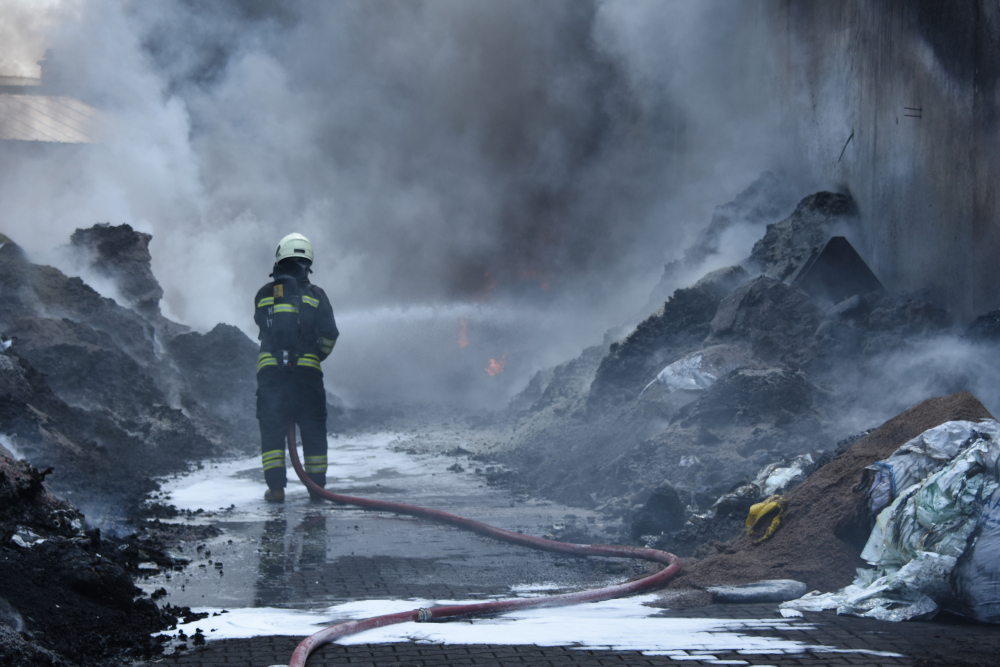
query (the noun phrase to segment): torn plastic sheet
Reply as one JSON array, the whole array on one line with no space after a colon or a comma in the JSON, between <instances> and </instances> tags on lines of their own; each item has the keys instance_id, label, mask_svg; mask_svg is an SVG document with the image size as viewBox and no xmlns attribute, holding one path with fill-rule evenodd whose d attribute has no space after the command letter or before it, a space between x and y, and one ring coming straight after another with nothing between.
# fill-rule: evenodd
<instances>
[{"instance_id":1,"label":"torn plastic sheet","mask_svg":"<svg viewBox=\"0 0 1000 667\"><path fill-rule=\"evenodd\" d=\"M753 483L761 489L761 495L765 497L786 491L796 482L805 478L807 468L813 465L814 461L813 457L808 453L793 458L790 462L785 462L769 464L759 472Z\"/></svg>"},{"instance_id":2,"label":"torn plastic sheet","mask_svg":"<svg viewBox=\"0 0 1000 667\"><path fill-rule=\"evenodd\" d=\"M711 370L703 368L704 355L700 352L685 357L669 365L660 372L655 379L642 390L639 397L656 383L664 385L671 394L679 389L693 390L700 390L710 387L719 378Z\"/></svg>"},{"instance_id":3,"label":"torn plastic sheet","mask_svg":"<svg viewBox=\"0 0 1000 667\"><path fill-rule=\"evenodd\" d=\"M928 430L901 446L891 456L868 467L874 474L874 480L869 489L869 507L873 516L878 514L894 500L902 491L924 479L941 468L977 439L977 434L981 433L996 441L1000 439L1000 424L994 421L977 422L953 421Z\"/></svg>"},{"instance_id":4,"label":"torn plastic sheet","mask_svg":"<svg viewBox=\"0 0 1000 667\"><path fill-rule=\"evenodd\" d=\"M997 457L1000 453L1000 445L994 443L986 444L981 442L971 447L949 464L920 483L907 488L889 507L880 512L861 557L876 567L899 567L913 559L919 552L928 551L956 557L961 556L968 544L968 540L978 523L978 505L998 487L995 471L991 474L984 472L995 468Z\"/></svg>"},{"instance_id":5,"label":"torn plastic sheet","mask_svg":"<svg viewBox=\"0 0 1000 667\"><path fill-rule=\"evenodd\" d=\"M965 616L984 622L1000 622L1000 488L996 488L984 503L980 510L976 536L963 556L953 578L953 584L959 607L952 609Z\"/></svg>"},{"instance_id":6,"label":"torn plastic sheet","mask_svg":"<svg viewBox=\"0 0 1000 667\"><path fill-rule=\"evenodd\" d=\"M1000 516L1000 471L1000 422L951 422L930 430L902 447L885 461L897 480L907 480L919 470L938 469L923 480L897 491L895 499L877 515L876 524L861 555L874 569L859 569L855 583L835 593L813 593L781 605L782 614L836 608L838 613L896 621L931 616L943 605L984 621L1000 621L1000 563L996 557L1000 551L1000 517L991 516L995 510ZM984 545L982 557L976 559L975 545L981 540ZM950 462L941 459L953 451ZM873 487L885 481L875 477Z\"/></svg>"},{"instance_id":7,"label":"torn plastic sheet","mask_svg":"<svg viewBox=\"0 0 1000 667\"><path fill-rule=\"evenodd\" d=\"M47 539L40 536L29 528L23 526L19 526L11 538L11 542L22 548L29 548L38 544L44 543Z\"/></svg>"},{"instance_id":8,"label":"torn plastic sheet","mask_svg":"<svg viewBox=\"0 0 1000 667\"><path fill-rule=\"evenodd\" d=\"M895 622L925 617L930 618L939 610L939 604L924 591L930 590L940 594L945 593L941 586L947 587L948 576L954 567L956 559L932 553L925 553L898 570L878 576L878 571L859 569L857 578L854 583L837 592L825 594L815 590L798 599L782 603L779 608L784 617L793 617L804 611L818 612L827 609L836 609L838 613Z\"/></svg>"},{"instance_id":9,"label":"torn plastic sheet","mask_svg":"<svg viewBox=\"0 0 1000 667\"><path fill-rule=\"evenodd\" d=\"M663 369L640 393L640 397L656 383L664 385L670 394L681 389L688 390L703 390L714 384L719 378L736 369L757 364L749 349L739 345L720 344L707 347L675 361Z\"/></svg>"}]
</instances>

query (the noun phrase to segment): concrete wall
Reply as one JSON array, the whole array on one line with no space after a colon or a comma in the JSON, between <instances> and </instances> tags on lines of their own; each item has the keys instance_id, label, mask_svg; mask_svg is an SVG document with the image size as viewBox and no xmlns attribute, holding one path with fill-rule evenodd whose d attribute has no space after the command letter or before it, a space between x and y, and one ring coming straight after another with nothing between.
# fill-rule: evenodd
<instances>
[{"instance_id":1,"label":"concrete wall","mask_svg":"<svg viewBox=\"0 0 1000 667\"><path fill-rule=\"evenodd\" d=\"M818 166L824 178L850 192L858 202L864 222L860 243L876 274L893 290L925 289L959 316L969 318L1000 306L1000 233L997 176L1000 171L1000 104L997 97L1000 68L1000 2L988 0L766 0L752 7L755 24L768 33L771 87L789 108L788 118L809 163Z\"/></svg>"}]
</instances>

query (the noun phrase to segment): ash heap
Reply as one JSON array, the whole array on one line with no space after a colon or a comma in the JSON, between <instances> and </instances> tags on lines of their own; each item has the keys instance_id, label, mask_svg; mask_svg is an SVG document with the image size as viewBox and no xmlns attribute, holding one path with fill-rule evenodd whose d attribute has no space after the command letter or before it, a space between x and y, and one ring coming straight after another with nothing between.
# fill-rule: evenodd
<instances>
[{"instance_id":1,"label":"ash heap","mask_svg":"<svg viewBox=\"0 0 1000 667\"><path fill-rule=\"evenodd\" d=\"M140 515L144 495L157 487L152 477L182 470L203 459L257 449L254 405L256 344L234 327L221 324L204 336L162 317L158 304L162 291L150 271L149 237L127 226L98 225L75 233L70 245L103 278L113 282L124 306L100 295L79 278L67 276L55 268L33 264L15 242L0 234L0 315L6 348L0 357L0 531L0 654L11 664L100 664L155 655L160 647L150 634L172 625L189 611L159 607L132 582L142 563L154 562L165 568L184 565L166 550L184 536L174 527Z\"/></svg>"}]
</instances>

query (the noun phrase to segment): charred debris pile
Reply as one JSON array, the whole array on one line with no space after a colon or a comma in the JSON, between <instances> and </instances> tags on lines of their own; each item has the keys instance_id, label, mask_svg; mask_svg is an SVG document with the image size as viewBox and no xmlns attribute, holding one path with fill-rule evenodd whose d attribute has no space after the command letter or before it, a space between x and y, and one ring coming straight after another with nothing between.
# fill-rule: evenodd
<instances>
[{"instance_id":1,"label":"charred debris pile","mask_svg":"<svg viewBox=\"0 0 1000 667\"><path fill-rule=\"evenodd\" d=\"M0 660L3 664L64 666L116 664L157 655L162 644L152 634L175 625L177 616L190 616L190 609L161 608L132 583L136 557L164 559L165 553L140 553L123 540L102 539L99 529L88 529L84 516L69 504L46 491L42 483L50 470L40 471L23 460L16 461L10 451L0 445Z\"/></svg>"},{"instance_id":2,"label":"charred debris pile","mask_svg":"<svg viewBox=\"0 0 1000 667\"><path fill-rule=\"evenodd\" d=\"M786 493L847 451L881 422L928 397L966 390L968 383L962 372L892 365L932 339L979 347L982 357L996 355L997 314L982 316L967 332L947 312L918 294L890 294L847 239L858 231L856 209L848 195L821 191L803 198L791 212L761 205L778 184L768 173L739 197L719 210L701 241L680 261L667 266L660 291L696 266L710 263L726 225L742 220L760 228L761 237L742 263L718 269L675 291L624 338L587 349L577 358L537 374L508 407L506 461L525 488L560 501L596 508L624 520L620 540L649 544L696 560L737 548L726 542L741 534L750 506L773 494ZM931 391L914 399L914 391L897 392L898 385L920 374L938 374L911 384ZM870 462L842 473L835 483L850 490ZM852 573L860 548L853 549L836 574ZM970 395L977 408L985 417L990 414Z\"/></svg>"},{"instance_id":3,"label":"charred debris pile","mask_svg":"<svg viewBox=\"0 0 1000 667\"><path fill-rule=\"evenodd\" d=\"M164 318L158 306L162 290L150 270L149 236L127 226L98 225L72 234L71 247L95 277L113 282L122 303L103 297L77 277L69 277L53 267L34 264L14 241L0 234L0 330L13 342L0 359L0 430L7 444L38 467L55 469L47 482L52 491L90 512L99 506L112 512L136 506L144 494L153 488L149 477L186 469L189 463L212 456L256 451L257 439L254 411L256 343L233 326L221 324L203 335Z\"/></svg>"},{"instance_id":4,"label":"charred debris pile","mask_svg":"<svg viewBox=\"0 0 1000 667\"><path fill-rule=\"evenodd\" d=\"M234 327L221 324L204 335L164 318L158 305L162 290L150 271L149 236L123 226L99 225L73 234L71 245L97 279L112 281L120 297L119 302L101 296L79 278L69 277L53 267L34 264L14 241L0 234L0 328L4 335L0 359L0 663L9 664L92 665L152 657L160 648L151 633L171 627L178 615L190 617L190 610L159 607L132 583L142 567L178 568L187 562L171 553L182 541L203 539L216 529L145 521L142 500L156 486L153 477L183 470L204 458L257 451L254 405L256 344ZM98 526L129 534L129 519L140 530L125 537L102 533Z\"/></svg>"}]
</instances>

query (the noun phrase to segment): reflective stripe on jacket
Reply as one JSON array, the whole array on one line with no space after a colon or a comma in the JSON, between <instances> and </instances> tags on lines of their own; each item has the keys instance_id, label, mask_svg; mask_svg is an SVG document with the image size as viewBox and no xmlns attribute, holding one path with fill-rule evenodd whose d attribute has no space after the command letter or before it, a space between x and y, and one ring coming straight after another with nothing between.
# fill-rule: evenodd
<instances>
[{"instance_id":1,"label":"reflective stripe on jacket","mask_svg":"<svg viewBox=\"0 0 1000 667\"><path fill-rule=\"evenodd\" d=\"M296 299L288 299L292 302L275 303L274 282L266 284L258 292L254 300L255 310L254 318L260 330L259 337L261 344L257 368L258 373L268 367L280 367L279 351L274 349L270 336L272 319L275 313L297 313L299 324L299 342L291 352L295 366L313 369L322 372L321 363L332 351L339 336L332 307L324 291L306 280L304 284L300 281L300 296Z\"/></svg>"}]
</instances>

